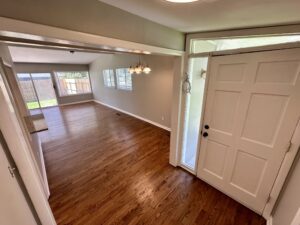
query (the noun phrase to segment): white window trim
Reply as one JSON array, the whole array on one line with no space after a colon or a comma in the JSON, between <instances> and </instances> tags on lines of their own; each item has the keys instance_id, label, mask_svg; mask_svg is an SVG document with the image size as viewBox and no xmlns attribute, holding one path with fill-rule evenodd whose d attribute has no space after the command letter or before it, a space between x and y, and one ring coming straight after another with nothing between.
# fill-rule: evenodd
<instances>
[{"instance_id":1,"label":"white window trim","mask_svg":"<svg viewBox=\"0 0 300 225\"><path fill-rule=\"evenodd\" d=\"M89 71L83 70L79 70L81 71L54 71L53 74L54 72L55 81L55 85L57 88L57 92L59 96L60 97L77 96L82 95L91 94L93 93L92 88L92 87ZM57 73L62 73L65 72L86 72L88 73L88 77L90 86L90 91L88 92L83 93L69 94L65 94L67 95L61 94L61 92L59 83L59 79Z\"/></svg>"},{"instance_id":2,"label":"white window trim","mask_svg":"<svg viewBox=\"0 0 300 225\"><path fill-rule=\"evenodd\" d=\"M104 87L109 88L116 89L117 86L116 81L116 73L114 69L103 69L102 71L102 75ZM107 86L106 83L108 83L104 80L106 79L104 75L104 71L107 71L108 70L113 72L112 77L113 75L114 80L113 82L114 86ZM110 74L109 74L110 76L112 75ZM112 83L111 81L110 83Z\"/></svg>"},{"instance_id":3,"label":"white window trim","mask_svg":"<svg viewBox=\"0 0 300 225\"><path fill-rule=\"evenodd\" d=\"M115 71L116 81L117 85L116 86L118 90L131 91L133 91L133 85L132 76L128 71L128 73L131 77L131 86L128 88L126 80L126 74L125 77L125 88L124 86L120 86L118 81L119 79L118 80L118 75L117 70L122 69L122 70L127 69L129 68L124 68L124 67L122 68L116 68Z\"/></svg>"}]
</instances>

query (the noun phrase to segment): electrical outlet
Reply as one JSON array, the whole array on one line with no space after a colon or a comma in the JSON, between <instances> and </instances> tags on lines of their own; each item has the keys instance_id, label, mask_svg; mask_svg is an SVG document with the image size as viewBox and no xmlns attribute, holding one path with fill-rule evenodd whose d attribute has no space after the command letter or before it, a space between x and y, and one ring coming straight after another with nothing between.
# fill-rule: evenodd
<instances>
[{"instance_id":1,"label":"electrical outlet","mask_svg":"<svg viewBox=\"0 0 300 225\"><path fill-rule=\"evenodd\" d=\"M161 119L163 122L165 120L164 116L162 116Z\"/></svg>"}]
</instances>

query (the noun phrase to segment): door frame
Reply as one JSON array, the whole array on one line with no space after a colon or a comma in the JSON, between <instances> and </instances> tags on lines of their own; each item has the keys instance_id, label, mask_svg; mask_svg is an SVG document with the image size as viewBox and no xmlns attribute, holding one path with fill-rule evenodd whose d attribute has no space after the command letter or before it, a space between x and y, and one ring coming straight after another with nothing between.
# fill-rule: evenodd
<instances>
[{"instance_id":1,"label":"door frame","mask_svg":"<svg viewBox=\"0 0 300 225\"><path fill-rule=\"evenodd\" d=\"M186 52L183 71L188 71L189 61L190 58L209 57L207 73L207 78L209 77L210 65L211 67L210 59L214 56L242 54L246 53L268 51L289 49L300 48L300 42L296 42L290 43L269 45L267 46L251 47L239 49L200 53L194 54L190 52L190 48L191 40L197 38L201 39L202 36L201 34L196 34L194 35L190 35L187 37L186 48L189 52ZM291 169L293 163L297 154L300 149L300 135L297 137L293 137L295 143L286 154L283 160L277 176L274 183L270 193L270 197L263 211L262 215L267 221L272 217L272 213L276 203L286 181L288 175ZM185 95L181 94L181 99L180 110L181 114L179 122L179 136L177 155L178 154L177 160L178 159L176 166L179 166L185 169L189 169L181 165L182 138L184 123L184 96ZM203 104L206 104L207 96L207 91L209 80L205 85L204 97ZM196 168L198 168L199 154L201 142L200 144L199 142L197 156ZM299 121L298 125L295 125L295 133L300 134L300 128ZM203 117L204 112L202 115L201 121L203 124ZM187 170L195 175L196 175L193 171ZM207 36L203 39L211 39ZM274 36L275 34L271 35L263 35L266 36ZM205 105L203 105L203 110L205 110ZM238 36L231 36L236 38ZM278 35L285 35L283 34L277 34Z\"/></svg>"},{"instance_id":2,"label":"door frame","mask_svg":"<svg viewBox=\"0 0 300 225\"><path fill-rule=\"evenodd\" d=\"M199 160L200 141L198 142L197 147L196 158L195 167L195 171L192 170L186 166L181 163L182 159L182 152L184 141L184 126L185 128L184 120L185 114L186 100L187 100L185 96L187 94L182 93L181 98L182 96L181 105L181 116L180 121L181 121L180 125L179 136L179 142L178 165L194 175L197 175L197 172ZM209 54L203 54L203 55L195 57L188 57L186 67L187 65L187 72L189 65L190 59L205 57L209 58L208 59L206 75L204 89L204 93L202 106L201 113L200 124L203 124L205 108L207 97L207 93L209 81L211 63L211 57L213 57ZM199 132L198 139L199 141L202 134L201 135L202 126L199 126Z\"/></svg>"},{"instance_id":3,"label":"door frame","mask_svg":"<svg viewBox=\"0 0 300 225\"><path fill-rule=\"evenodd\" d=\"M22 131L21 124L19 116L16 111L16 105L13 99L6 81L4 68L3 66L6 65L11 66L9 63L1 61L0 73L2 74L3 82L0 83L1 86L3 86L4 94L1 90L0 109L1 113L0 122L0 128L10 150L10 152L18 168L19 173L23 180L29 195L40 220L41 220L42 224L49 225L56 225L56 222L44 191L44 189L40 181L40 178L33 159L31 153L31 148L27 141Z\"/></svg>"},{"instance_id":4,"label":"door frame","mask_svg":"<svg viewBox=\"0 0 300 225\"><path fill-rule=\"evenodd\" d=\"M34 219L37 224L40 224L41 222L34 207L32 202L21 176L20 176L17 165L12 156L5 139L3 135L1 129L0 131L0 149L1 147L3 151L3 155L6 157L7 161L8 164L10 168L14 169L13 175L15 175L11 178L16 180L15 184L19 186L20 190L24 197L25 202L27 203L28 207L32 213L32 215Z\"/></svg>"},{"instance_id":5,"label":"door frame","mask_svg":"<svg viewBox=\"0 0 300 225\"><path fill-rule=\"evenodd\" d=\"M272 189L270 193L270 199L267 203L264 209L262 214L264 218L269 219L271 218L273 209L280 194L287 180L288 175L291 170L293 164L297 155L297 154L300 150L300 119L299 117L298 123L295 128L295 130L292 139L293 145L291 145L289 150L286 154L283 160L279 171L277 177L275 181Z\"/></svg>"}]
</instances>

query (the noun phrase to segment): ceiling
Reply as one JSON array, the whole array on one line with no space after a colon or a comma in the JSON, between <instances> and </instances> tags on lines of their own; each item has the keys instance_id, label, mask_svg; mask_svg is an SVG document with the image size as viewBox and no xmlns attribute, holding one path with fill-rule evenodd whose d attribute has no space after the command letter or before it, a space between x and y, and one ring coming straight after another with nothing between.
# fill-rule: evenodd
<instances>
[{"instance_id":1,"label":"ceiling","mask_svg":"<svg viewBox=\"0 0 300 225\"><path fill-rule=\"evenodd\" d=\"M206 31L230 29L238 28L267 26L274 25L293 24L300 23L300 15L299 11L300 7L300 0L200 0L197 2L181 4L171 3L164 0L98 0L119 8L134 14L183 32L189 32Z\"/></svg>"},{"instance_id":2,"label":"ceiling","mask_svg":"<svg viewBox=\"0 0 300 225\"><path fill-rule=\"evenodd\" d=\"M48 49L34 48L14 46L9 46L9 48L12 58L14 62L31 63L47 63L70 64L89 64L99 57L101 54L97 53L77 52L71 54L70 51L60 50Z\"/></svg>"}]
</instances>

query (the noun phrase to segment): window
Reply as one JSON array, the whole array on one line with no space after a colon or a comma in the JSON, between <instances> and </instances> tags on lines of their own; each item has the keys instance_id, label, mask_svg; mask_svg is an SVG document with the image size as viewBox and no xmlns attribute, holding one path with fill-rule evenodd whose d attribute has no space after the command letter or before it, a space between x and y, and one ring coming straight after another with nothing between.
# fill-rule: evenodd
<instances>
[{"instance_id":1,"label":"window","mask_svg":"<svg viewBox=\"0 0 300 225\"><path fill-rule=\"evenodd\" d=\"M65 96L79 94L91 93L91 87L90 83L89 74L87 71L78 71L76 72L56 72L56 78L59 90L60 97L61 96Z\"/></svg>"},{"instance_id":2,"label":"window","mask_svg":"<svg viewBox=\"0 0 300 225\"><path fill-rule=\"evenodd\" d=\"M104 83L105 87L115 87L115 83L114 72L112 69L105 69L107 70L103 70L103 75Z\"/></svg>"},{"instance_id":3,"label":"window","mask_svg":"<svg viewBox=\"0 0 300 225\"><path fill-rule=\"evenodd\" d=\"M117 83L117 85L118 89L127 90L132 90L132 78L128 68L118 68L120 69L116 69Z\"/></svg>"},{"instance_id":4,"label":"window","mask_svg":"<svg viewBox=\"0 0 300 225\"><path fill-rule=\"evenodd\" d=\"M296 42L300 41L300 35L289 35L287 36L276 36L254 37L232 38L223 39L203 40L196 40L198 39L192 40L192 42L191 49L192 53L198 53L216 51L228 50L244 48L252 47L265 46L270 45L287 43Z\"/></svg>"}]
</instances>

